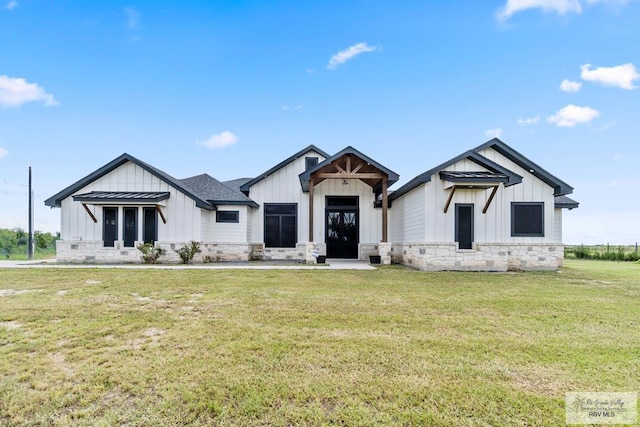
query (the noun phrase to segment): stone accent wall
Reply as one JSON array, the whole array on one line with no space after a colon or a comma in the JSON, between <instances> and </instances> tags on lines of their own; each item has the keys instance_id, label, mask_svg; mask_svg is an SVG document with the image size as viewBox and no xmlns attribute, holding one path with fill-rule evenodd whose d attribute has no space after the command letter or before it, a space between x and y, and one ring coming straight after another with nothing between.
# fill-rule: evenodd
<instances>
[{"instance_id":1,"label":"stone accent wall","mask_svg":"<svg viewBox=\"0 0 640 427\"><path fill-rule=\"evenodd\" d=\"M401 264L427 271L441 271L445 270L464 271L550 270L554 270L563 266L564 256L564 246L558 243L474 243L471 250L458 250L457 243L436 242L432 243L397 243L359 244L360 259L368 261L370 255L380 255L382 264L394 263ZM322 243L298 243L295 248L265 248L264 244L238 243L223 243L201 242L199 253L195 255L193 262L198 263L233 261L269 260L300 262L311 264L317 263L313 254L315 250L322 255L326 254L326 245ZM143 263L141 253L134 247L124 247L124 241L116 241L114 247L103 247L103 241L78 241L58 240L56 244L58 262L99 264L118 263ZM160 259L160 263L180 263L180 259L176 251L188 242L160 242L159 245L167 251Z\"/></svg>"},{"instance_id":2,"label":"stone accent wall","mask_svg":"<svg viewBox=\"0 0 640 427\"><path fill-rule=\"evenodd\" d=\"M562 266L564 257L563 245L555 243L473 243L473 249L465 250L457 250L457 243L436 242L430 243L392 244L392 262L428 271L441 271L445 270L464 271L496 271L519 270L553 270Z\"/></svg>"},{"instance_id":3,"label":"stone accent wall","mask_svg":"<svg viewBox=\"0 0 640 427\"><path fill-rule=\"evenodd\" d=\"M268 248L264 247L263 252L263 260L268 261L274 260L281 261L304 262L305 258L306 260L307 244L305 243L298 243L295 248Z\"/></svg>"},{"instance_id":4,"label":"stone accent wall","mask_svg":"<svg viewBox=\"0 0 640 427\"><path fill-rule=\"evenodd\" d=\"M508 268L511 270L552 270L563 266L564 260L564 244L519 244L517 245L509 245L509 263Z\"/></svg>"},{"instance_id":5,"label":"stone accent wall","mask_svg":"<svg viewBox=\"0 0 640 427\"><path fill-rule=\"evenodd\" d=\"M194 262L201 262L205 263L212 262L227 262L250 261L255 259L257 253L258 253L263 249L260 245L244 243L219 243L203 242L200 246L200 252L194 258ZM177 249L183 245L178 245Z\"/></svg>"},{"instance_id":6,"label":"stone accent wall","mask_svg":"<svg viewBox=\"0 0 640 427\"><path fill-rule=\"evenodd\" d=\"M134 247L124 247L124 241L116 241L114 247L103 247L103 241L68 241L58 240L56 243L56 258L58 262L79 263L142 263L142 258L141 253Z\"/></svg>"},{"instance_id":7,"label":"stone accent wall","mask_svg":"<svg viewBox=\"0 0 640 427\"><path fill-rule=\"evenodd\" d=\"M67 241L59 240L56 244L56 257L58 262L107 264L112 263L143 263L141 252L134 247L123 247L123 241L116 241L114 247L103 247L103 241ZM255 259L257 255L261 257L262 244L235 243L222 243L200 242L200 251L194 256L193 263L200 263L234 261L247 261ZM167 252L159 258L159 263L182 263L176 251L189 242L159 242L157 244Z\"/></svg>"},{"instance_id":8,"label":"stone accent wall","mask_svg":"<svg viewBox=\"0 0 640 427\"><path fill-rule=\"evenodd\" d=\"M359 260L369 261L369 255L379 255L379 248L377 243L359 243Z\"/></svg>"}]
</instances>

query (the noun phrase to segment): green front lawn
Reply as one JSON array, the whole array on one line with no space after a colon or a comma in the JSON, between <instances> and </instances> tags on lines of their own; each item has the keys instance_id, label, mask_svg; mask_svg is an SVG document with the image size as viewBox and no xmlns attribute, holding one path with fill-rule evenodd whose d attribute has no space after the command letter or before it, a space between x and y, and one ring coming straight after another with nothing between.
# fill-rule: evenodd
<instances>
[{"instance_id":1,"label":"green front lawn","mask_svg":"<svg viewBox=\"0 0 640 427\"><path fill-rule=\"evenodd\" d=\"M327 425L565 425L564 394L571 391L640 391L640 264L571 260L561 272L519 273L427 273L389 266L376 271L208 270L173 270L57 269L0 270L0 425Z\"/></svg>"}]
</instances>

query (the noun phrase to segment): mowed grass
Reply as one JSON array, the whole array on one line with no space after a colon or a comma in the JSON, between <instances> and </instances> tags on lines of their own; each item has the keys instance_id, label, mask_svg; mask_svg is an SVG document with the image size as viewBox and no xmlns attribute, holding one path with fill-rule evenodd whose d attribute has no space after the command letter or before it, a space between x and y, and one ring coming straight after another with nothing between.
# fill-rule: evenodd
<instances>
[{"instance_id":1,"label":"mowed grass","mask_svg":"<svg viewBox=\"0 0 640 427\"><path fill-rule=\"evenodd\" d=\"M565 423L565 391L640 391L640 264L569 260L561 272L513 273L427 273L389 266L375 271L207 270L34 269L28 270L0 270L0 425L386 425L491 426L499 425L556 426Z\"/></svg>"}]
</instances>

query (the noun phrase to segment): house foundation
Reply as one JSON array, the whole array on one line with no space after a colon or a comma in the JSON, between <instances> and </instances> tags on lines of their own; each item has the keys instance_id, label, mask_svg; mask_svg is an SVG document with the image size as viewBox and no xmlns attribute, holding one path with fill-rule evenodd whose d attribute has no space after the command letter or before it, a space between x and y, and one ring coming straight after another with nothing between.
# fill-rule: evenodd
<instances>
[{"instance_id":1,"label":"house foundation","mask_svg":"<svg viewBox=\"0 0 640 427\"><path fill-rule=\"evenodd\" d=\"M457 243L436 242L432 243L422 243L392 244L391 257L393 262L426 271L479 271L498 272L512 270L555 270L563 265L564 255L564 248L562 244L554 243L533 244L529 243L473 243L472 249L458 249Z\"/></svg>"}]
</instances>

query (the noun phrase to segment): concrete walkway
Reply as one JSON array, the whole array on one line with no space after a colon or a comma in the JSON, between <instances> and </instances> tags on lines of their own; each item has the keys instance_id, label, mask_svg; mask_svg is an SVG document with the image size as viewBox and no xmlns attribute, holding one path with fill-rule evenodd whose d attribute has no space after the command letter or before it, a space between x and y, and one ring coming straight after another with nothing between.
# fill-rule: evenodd
<instances>
[{"instance_id":1,"label":"concrete walkway","mask_svg":"<svg viewBox=\"0 0 640 427\"><path fill-rule=\"evenodd\" d=\"M180 264L69 264L58 264L55 259L40 260L8 261L0 260L0 269L5 268L80 268L85 269L89 268L112 269L156 269L179 270L191 269L198 270L218 270L241 269L266 270L288 269L289 270L375 270L376 268L365 261L346 259L328 259L326 264L313 265L299 264L278 264L254 262L248 263L223 263L201 264L184 265Z\"/></svg>"}]
</instances>

